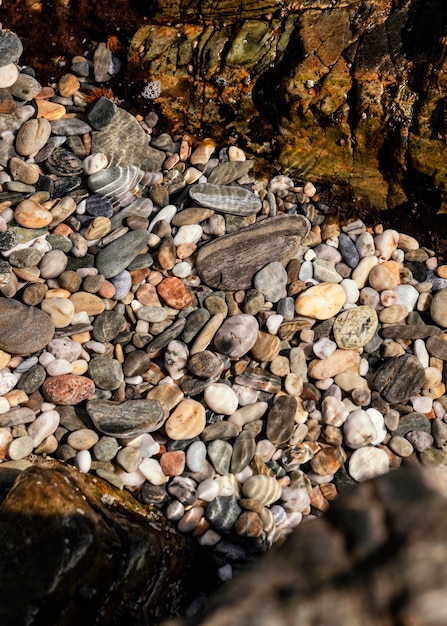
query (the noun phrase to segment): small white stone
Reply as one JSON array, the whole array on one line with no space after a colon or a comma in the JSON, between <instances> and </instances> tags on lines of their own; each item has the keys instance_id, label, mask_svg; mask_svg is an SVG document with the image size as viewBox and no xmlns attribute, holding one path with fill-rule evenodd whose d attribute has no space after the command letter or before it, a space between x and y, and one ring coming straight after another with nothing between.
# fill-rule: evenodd
<instances>
[{"instance_id":1,"label":"small white stone","mask_svg":"<svg viewBox=\"0 0 447 626\"><path fill-rule=\"evenodd\" d=\"M367 446L354 451L349 461L349 475L355 480L361 482L385 474L389 472L389 461L387 453L383 449Z\"/></svg>"},{"instance_id":2,"label":"small white stone","mask_svg":"<svg viewBox=\"0 0 447 626\"><path fill-rule=\"evenodd\" d=\"M140 464L138 470L151 484L156 485L162 485L168 481L168 477L165 476L159 463L156 459L150 458L144 458Z\"/></svg>"},{"instance_id":3,"label":"small white stone","mask_svg":"<svg viewBox=\"0 0 447 626\"><path fill-rule=\"evenodd\" d=\"M0 88L6 88L12 86L16 81L18 77L19 72L17 66L13 63L11 63L0 67Z\"/></svg>"},{"instance_id":4,"label":"small white stone","mask_svg":"<svg viewBox=\"0 0 447 626\"><path fill-rule=\"evenodd\" d=\"M313 352L318 358L323 359L328 357L336 350L337 346L335 342L326 337L323 337L313 344Z\"/></svg>"},{"instance_id":5,"label":"small white stone","mask_svg":"<svg viewBox=\"0 0 447 626\"><path fill-rule=\"evenodd\" d=\"M232 387L234 392L235 392L238 399L238 405L241 407L254 403L257 401L259 395L259 391L234 383Z\"/></svg>"},{"instance_id":6,"label":"small white stone","mask_svg":"<svg viewBox=\"0 0 447 626\"><path fill-rule=\"evenodd\" d=\"M197 490L197 497L207 502L211 502L219 493L220 487L218 482L212 478L208 478L203 481L198 485Z\"/></svg>"},{"instance_id":7,"label":"small white stone","mask_svg":"<svg viewBox=\"0 0 447 626\"><path fill-rule=\"evenodd\" d=\"M381 257L387 260L391 258L392 254L397 247L399 239L399 233L395 230L391 229L387 229L382 233L374 238L374 243L375 247L380 253Z\"/></svg>"},{"instance_id":8,"label":"small white stone","mask_svg":"<svg viewBox=\"0 0 447 626\"><path fill-rule=\"evenodd\" d=\"M50 376L56 376L66 374L71 374L73 370L73 366L70 362L65 359L55 359L48 364L45 369Z\"/></svg>"},{"instance_id":9,"label":"small white stone","mask_svg":"<svg viewBox=\"0 0 447 626\"><path fill-rule=\"evenodd\" d=\"M394 291L398 294L397 304L401 304L407 307L408 311L413 311L415 307L419 297L419 293L416 288L411 285L407 284L401 284L396 286Z\"/></svg>"},{"instance_id":10,"label":"small white stone","mask_svg":"<svg viewBox=\"0 0 447 626\"><path fill-rule=\"evenodd\" d=\"M368 445L378 437L377 431L369 414L360 408L351 412L348 416L343 426L344 436L345 442L350 448L355 449Z\"/></svg>"},{"instance_id":11,"label":"small white stone","mask_svg":"<svg viewBox=\"0 0 447 626\"><path fill-rule=\"evenodd\" d=\"M131 440L126 442L126 444L134 448L138 451L142 458L149 458L157 454L160 450L160 444L154 440L154 438L148 433L144 433L138 436Z\"/></svg>"},{"instance_id":12,"label":"small white stone","mask_svg":"<svg viewBox=\"0 0 447 626\"><path fill-rule=\"evenodd\" d=\"M369 416L377 432L377 437L370 443L373 445L379 445L384 440L387 435L387 431L385 425L383 416L377 409L373 408L369 408L365 410Z\"/></svg>"},{"instance_id":13,"label":"small white stone","mask_svg":"<svg viewBox=\"0 0 447 626\"><path fill-rule=\"evenodd\" d=\"M198 224L192 224L190 225L184 225L179 228L177 233L174 238L174 244L177 246L182 244L186 244L190 243L195 244L201 239L203 232L202 227Z\"/></svg>"},{"instance_id":14,"label":"small white stone","mask_svg":"<svg viewBox=\"0 0 447 626\"><path fill-rule=\"evenodd\" d=\"M0 414L2 414L8 412L10 409L11 408L7 399L3 397L0 397Z\"/></svg>"},{"instance_id":15,"label":"small white stone","mask_svg":"<svg viewBox=\"0 0 447 626\"><path fill-rule=\"evenodd\" d=\"M184 261L179 263L178 263L173 267L172 272L173 275L179 278L184 278L188 277L191 273L192 269L192 267L188 262Z\"/></svg>"},{"instance_id":16,"label":"small white stone","mask_svg":"<svg viewBox=\"0 0 447 626\"><path fill-rule=\"evenodd\" d=\"M216 532L210 529L198 538L198 541L200 545L205 546L212 546L217 544L221 539L221 535L220 535Z\"/></svg>"},{"instance_id":17,"label":"small white stone","mask_svg":"<svg viewBox=\"0 0 447 626\"><path fill-rule=\"evenodd\" d=\"M157 222L163 220L170 223L172 219L177 212L177 208L173 205L167 205L158 211L158 212L151 221L148 230L149 234L153 229Z\"/></svg>"},{"instance_id":18,"label":"small white stone","mask_svg":"<svg viewBox=\"0 0 447 626\"><path fill-rule=\"evenodd\" d=\"M54 410L50 410L44 412L33 422L28 426L28 434L33 440L35 449L48 437L54 434L60 423L60 417L58 412Z\"/></svg>"},{"instance_id":19,"label":"small white stone","mask_svg":"<svg viewBox=\"0 0 447 626\"><path fill-rule=\"evenodd\" d=\"M313 274L313 267L311 262L309 261L305 261L301 264L298 277L298 279L306 283L310 281L311 278L312 280Z\"/></svg>"},{"instance_id":20,"label":"small white stone","mask_svg":"<svg viewBox=\"0 0 447 626\"><path fill-rule=\"evenodd\" d=\"M207 387L204 392L204 400L207 406L213 411L218 414L231 415L237 410L238 404L238 399L236 394L231 387L223 383L213 383Z\"/></svg>"},{"instance_id":21,"label":"small white stone","mask_svg":"<svg viewBox=\"0 0 447 626\"><path fill-rule=\"evenodd\" d=\"M186 463L191 472L197 472L201 470L205 462L207 451L205 444L201 441L194 441L188 448L186 452Z\"/></svg>"},{"instance_id":22,"label":"small white stone","mask_svg":"<svg viewBox=\"0 0 447 626\"><path fill-rule=\"evenodd\" d=\"M373 236L369 232L365 232L359 235L355 245L359 254L361 258L374 255L375 251L374 240Z\"/></svg>"},{"instance_id":23,"label":"small white stone","mask_svg":"<svg viewBox=\"0 0 447 626\"><path fill-rule=\"evenodd\" d=\"M273 335L276 335L280 326L284 319L282 315L278 314L273 314L275 315L271 315L267 318L266 325L269 333Z\"/></svg>"},{"instance_id":24,"label":"small white stone","mask_svg":"<svg viewBox=\"0 0 447 626\"><path fill-rule=\"evenodd\" d=\"M189 355L189 351L186 344L177 340L172 340L167 346L164 357L164 363L166 369L173 380L177 380L181 378L186 374L187 368L187 363Z\"/></svg>"},{"instance_id":25,"label":"small white stone","mask_svg":"<svg viewBox=\"0 0 447 626\"><path fill-rule=\"evenodd\" d=\"M347 304L353 304L357 302L359 298L359 290L357 284L354 280L350 279L343 279L340 283L344 290L346 295L346 299L345 308Z\"/></svg>"},{"instance_id":26,"label":"small white stone","mask_svg":"<svg viewBox=\"0 0 447 626\"><path fill-rule=\"evenodd\" d=\"M176 500L172 502L167 506L166 511L166 516L168 520L175 522L182 518L185 512L183 504Z\"/></svg>"},{"instance_id":27,"label":"small white stone","mask_svg":"<svg viewBox=\"0 0 447 626\"><path fill-rule=\"evenodd\" d=\"M429 361L430 357L426 347L425 342L421 339L416 339L414 342L414 354L418 359L424 368L429 368Z\"/></svg>"},{"instance_id":28,"label":"small white stone","mask_svg":"<svg viewBox=\"0 0 447 626\"><path fill-rule=\"evenodd\" d=\"M75 464L78 470L82 473L87 473L91 470L92 459L89 450L81 450L76 453L75 459Z\"/></svg>"},{"instance_id":29,"label":"small white stone","mask_svg":"<svg viewBox=\"0 0 447 626\"><path fill-rule=\"evenodd\" d=\"M6 369L5 369L0 372L0 396L4 395L13 389L17 383L19 377L13 374Z\"/></svg>"},{"instance_id":30,"label":"small white stone","mask_svg":"<svg viewBox=\"0 0 447 626\"><path fill-rule=\"evenodd\" d=\"M103 153L98 152L88 155L83 161L83 166L85 171L87 175L90 175L101 170L106 168L108 165L108 160L107 156Z\"/></svg>"},{"instance_id":31,"label":"small white stone","mask_svg":"<svg viewBox=\"0 0 447 626\"><path fill-rule=\"evenodd\" d=\"M276 450L276 447L270 440L264 439L257 442L255 454L260 457L262 461L266 462L271 460L272 457Z\"/></svg>"},{"instance_id":32,"label":"small white stone","mask_svg":"<svg viewBox=\"0 0 447 626\"><path fill-rule=\"evenodd\" d=\"M349 414L348 410L343 402L334 396L327 396L322 403L322 411L324 423L330 425L338 427L344 424Z\"/></svg>"},{"instance_id":33,"label":"small white stone","mask_svg":"<svg viewBox=\"0 0 447 626\"><path fill-rule=\"evenodd\" d=\"M282 491L281 500L283 508L288 512L303 512L310 504L310 498L308 493L305 489L301 488L285 487Z\"/></svg>"},{"instance_id":34,"label":"small white stone","mask_svg":"<svg viewBox=\"0 0 447 626\"><path fill-rule=\"evenodd\" d=\"M125 472L124 470L118 469L115 474L122 480L124 486L133 487L139 487L145 482L146 478L142 473L138 471L132 472Z\"/></svg>"},{"instance_id":35,"label":"small white stone","mask_svg":"<svg viewBox=\"0 0 447 626\"><path fill-rule=\"evenodd\" d=\"M409 399L413 407L414 411L425 414L430 412L433 407L433 398L426 396L413 396Z\"/></svg>"},{"instance_id":36,"label":"small white stone","mask_svg":"<svg viewBox=\"0 0 447 626\"><path fill-rule=\"evenodd\" d=\"M232 566L228 562L228 564L221 566L217 571L218 576L221 581L224 582L231 580L233 577L233 570Z\"/></svg>"},{"instance_id":37,"label":"small white stone","mask_svg":"<svg viewBox=\"0 0 447 626\"><path fill-rule=\"evenodd\" d=\"M306 182L303 189L304 193L308 198L312 198L316 193L316 189L313 183L311 182Z\"/></svg>"}]
</instances>

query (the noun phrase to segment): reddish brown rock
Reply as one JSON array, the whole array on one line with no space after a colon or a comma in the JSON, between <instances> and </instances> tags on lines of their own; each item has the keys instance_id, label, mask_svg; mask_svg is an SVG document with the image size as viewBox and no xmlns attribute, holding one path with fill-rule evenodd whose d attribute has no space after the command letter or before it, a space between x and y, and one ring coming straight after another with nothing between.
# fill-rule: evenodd
<instances>
[{"instance_id":1,"label":"reddish brown rock","mask_svg":"<svg viewBox=\"0 0 447 626\"><path fill-rule=\"evenodd\" d=\"M93 381L89 378L83 376L79 376L71 374L65 374L60 376L48 377L45 381L42 388L46 399L59 405L75 405L91 397L95 391L95 386Z\"/></svg>"},{"instance_id":2,"label":"reddish brown rock","mask_svg":"<svg viewBox=\"0 0 447 626\"><path fill-rule=\"evenodd\" d=\"M184 309L190 307L193 301L193 296L179 278L175 277L167 277L157 287L157 292L167 305L175 309Z\"/></svg>"}]
</instances>

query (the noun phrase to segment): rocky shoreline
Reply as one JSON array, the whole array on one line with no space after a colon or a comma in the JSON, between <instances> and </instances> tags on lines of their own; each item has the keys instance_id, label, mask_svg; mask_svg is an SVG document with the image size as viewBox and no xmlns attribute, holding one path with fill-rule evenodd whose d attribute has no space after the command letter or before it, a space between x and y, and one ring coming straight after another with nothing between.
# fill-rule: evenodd
<instances>
[{"instance_id":1,"label":"rocky shoreline","mask_svg":"<svg viewBox=\"0 0 447 626\"><path fill-rule=\"evenodd\" d=\"M100 42L92 54L73 58L70 69L56 84L42 87L32 68L20 65L21 42L12 32L0 31L0 279L0 480L5 487L38 457L53 457L131 492L143 503L155 506L183 533L191 533L202 546L213 547L221 561L220 578L231 578L234 566L282 541L304 520L320 516L339 495L355 484L407 464L446 465L447 405L444 362L447 358L447 266L412 236L355 219L345 223L321 199L320 190L311 181L267 174L263 166L236 146L217 147L213 140L156 133L157 115L133 116L113 100L105 85L120 66L110 47Z\"/></svg>"}]
</instances>

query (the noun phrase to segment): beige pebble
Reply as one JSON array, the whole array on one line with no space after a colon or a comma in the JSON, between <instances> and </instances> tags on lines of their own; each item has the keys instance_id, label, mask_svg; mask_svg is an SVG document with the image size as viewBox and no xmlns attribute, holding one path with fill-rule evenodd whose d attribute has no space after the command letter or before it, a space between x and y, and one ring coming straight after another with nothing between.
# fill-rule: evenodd
<instances>
[{"instance_id":1,"label":"beige pebble","mask_svg":"<svg viewBox=\"0 0 447 626\"><path fill-rule=\"evenodd\" d=\"M3 396L8 402L11 408L18 406L19 404L23 404L27 402L29 398L27 394L22 390L18 389L14 389L7 393Z\"/></svg>"},{"instance_id":2,"label":"beige pebble","mask_svg":"<svg viewBox=\"0 0 447 626\"><path fill-rule=\"evenodd\" d=\"M53 217L51 213L41 205L33 200L26 199L19 203L16 208L14 216L17 223L21 226L28 228L41 228L49 225L52 221Z\"/></svg>"},{"instance_id":3,"label":"beige pebble","mask_svg":"<svg viewBox=\"0 0 447 626\"><path fill-rule=\"evenodd\" d=\"M63 105L46 100L36 100L37 108L37 118L44 118L50 121L60 119L66 115L66 109Z\"/></svg>"},{"instance_id":4,"label":"beige pebble","mask_svg":"<svg viewBox=\"0 0 447 626\"><path fill-rule=\"evenodd\" d=\"M11 354L8 353L2 350L0 350L0 370L6 367L8 364L11 358Z\"/></svg>"},{"instance_id":5,"label":"beige pebble","mask_svg":"<svg viewBox=\"0 0 447 626\"><path fill-rule=\"evenodd\" d=\"M14 157L10 159L8 164L9 170L13 177L13 179L21 182L26 184L33 185L38 181L40 174L40 169L38 165L30 163L25 163L24 160L18 157Z\"/></svg>"},{"instance_id":6,"label":"beige pebble","mask_svg":"<svg viewBox=\"0 0 447 626\"><path fill-rule=\"evenodd\" d=\"M71 300L67 298L52 298L48 299L44 299L41 304L41 309L47 313L51 318L56 328L62 328L66 327L71 323L75 310L75 306Z\"/></svg>"},{"instance_id":7,"label":"beige pebble","mask_svg":"<svg viewBox=\"0 0 447 626\"><path fill-rule=\"evenodd\" d=\"M311 361L308 368L309 375L313 378L320 380L331 378L348 370L354 368L358 368L360 361L360 354L354 350L348 350L336 349L330 356L322 360L318 359Z\"/></svg>"},{"instance_id":8,"label":"beige pebble","mask_svg":"<svg viewBox=\"0 0 447 626\"><path fill-rule=\"evenodd\" d=\"M102 238L103 237L110 232L112 228L110 219L106 217L101 216L93 219L92 221L85 230L83 235L85 239L89 241Z\"/></svg>"},{"instance_id":9,"label":"beige pebble","mask_svg":"<svg viewBox=\"0 0 447 626\"><path fill-rule=\"evenodd\" d=\"M80 83L76 76L70 73L66 73L59 81L58 86L59 92L62 97L70 97L78 91L80 87Z\"/></svg>"},{"instance_id":10,"label":"beige pebble","mask_svg":"<svg viewBox=\"0 0 447 626\"><path fill-rule=\"evenodd\" d=\"M297 314L320 320L326 320L338 313L346 301L346 293L341 285L333 283L324 282L311 287L298 295L295 304L295 310Z\"/></svg>"},{"instance_id":11,"label":"beige pebble","mask_svg":"<svg viewBox=\"0 0 447 626\"><path fill-rule=\"evenodd\" d=\"M203 328L194 342L190 350L190 356L191 356L206 349L212 340L217 331L220 327L225 318L225 315L221 313L217 313L211 317Z\"/></svg>"},{"instance_id":12,"label":"beige pebble","mask_svg":"<svg viewBox=\"0 0 447 626\"><path fill-rule=\"evenodd\" d=\"M14 63L10 63L1 67L0 68L0 88L4 88L11 87L15 83L17 79L19 74L17 66Z\"/></svg>"},{"instance_id":13,"label":"beige pebble","mask_svg":"<svg viewBox=\"0 0 447 626\"><path fill-rule=\"evenodd\" d=\"M70 300L74 305L75 309L75 313L80 313L78 312L84 311L90 316L98 315L104 311L105 307L104 301L96 295L81 291L70 295Z\"/></svg>"},{"instance_id":14,"label":"beige pebble","mask_svg":"<svg viewBox=\"0 0 447 626\"><path fill-rule=\"evenodd\" d=\"M378 312L378 317L381 323L388 323L392 324L401 322L406 318L409 312L407 307L402 304L396 304L385 308Z\"/></svg>"},{"instance_id":15,"label":"beige pebble","mask_svg":"<svg viewBox=\"0 0 447 626\"><path fill-rule=\"evenodd\" d=\"M51 133L51 126L49 121L43 117L38 119L31 119L25 122L21 127L16 136L16 151L23 156L29 156L38 152L47 142Z\"/></svg>"},{"instance_id":16,"label":"beige pebble","mask_svg":"<svg viewBox=\"0 0 447 626\"><path fill-rule=\"evenodd\" d=\"M98 442L99 438L98 434L94 431L88 428L84 428L71 432L67 439L67 443L76 450L87 450L91 448Z\"/></svg>"},{"instance_id":17,"label":"beige pebble","mask_svg":"<svg viewBox=\"0 0 447 626\"><path fill-rule=\"evenodd\" d=\"M359 264L357 266L353 271L351 277L356 283L358 288L361 289L365 286L369 276L370 271L374 266L378 265L378 258L372 255L371 256L367 256L361 259Z\"/></svg>"},{"instance_id":18,"label":"beige pebble","mask_svg":"<svg viewBox=\"0 0 447 626\"><path fill-rule=\"evenodd\" d=\"M192 166L199 165L206 165L211 155L214 151L216 146L215 142L212 139L208 138L202 141L193 151L190 158L190 162Z\"/></svg>"},{"instance_id":19,"label":"beige pebble","mask_svg":"<svg viewBox=\"0 0 447 626\"><path fill-rule=\"evenodd\" d=\"M165 424L165 429L167 436L174 440L191 439L199 435L205 427L206 423L206 418L205 409L203 405L197 401L192 399L185 399L180 402L168 419Z\"/></svg>"}]
</instances>

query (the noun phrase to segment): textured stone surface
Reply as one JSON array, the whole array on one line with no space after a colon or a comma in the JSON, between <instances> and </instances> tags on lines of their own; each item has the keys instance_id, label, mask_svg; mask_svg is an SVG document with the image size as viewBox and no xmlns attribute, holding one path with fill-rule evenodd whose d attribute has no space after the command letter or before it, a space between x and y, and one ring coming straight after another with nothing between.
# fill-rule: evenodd
<instances>
[{"instance_id":1,"label":"textured stone surface","mask_svg":"<svg viewBox=\"0 0 447 626\"><path fill-rule=\"evenodd\" d=\"M300 243L308 233L310 224L304 216L291 215L268 219L235 233L229 234L219 238L207 244L200 249L197 258L197 269L203 281L211 287L233 290L250 288L254 274L270 262L277 261L285 265L292 256ZM275 246L271 245L272 240L276 241Z\"/></svg>"},{"instance_id":2,"label":"textured stone surface","mask_svg":"<svg viewBox=\"0 0 447 626\"><path fill-rule=\"evenodd\" d=\"M419 392L424 382L425 378L424 369L417 358L412 355L405 354L401 356L394 357L388 360L377 370L372 379L372 388L380 393L387 401L397 403L406 401L410 396Z\"/></svg>"},{"instance_id":3,"label":"textured stone surface","mask_svg":"<svg viewBox=\"0 0 447 626\"><path fill-rule=\"evenodd\" d=\"M185 582L194 583L190 569L196 549L187 538L175 531L158 511L140 503L127 492L117 489L92 474L81 474L67 465L54 461L47 461L23 473L0 508L0 534L3 550L0 566L0 619L3 624L47 623L72 624L82 618L87 623L102 622L112 624L130 623L140 626L149 623L159 623L162 618L176 613L182 608L185 597Z\"/></svg>"}]
</instances>

